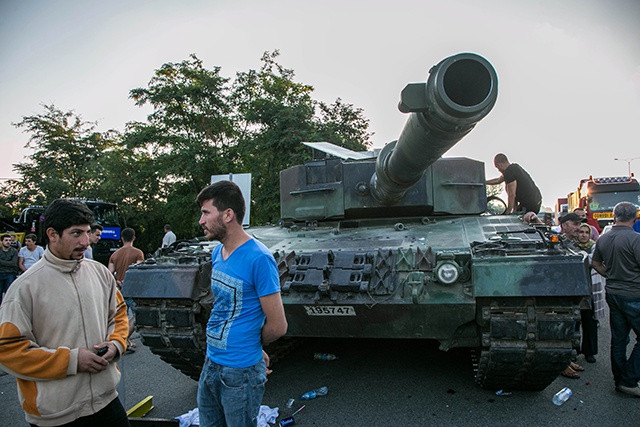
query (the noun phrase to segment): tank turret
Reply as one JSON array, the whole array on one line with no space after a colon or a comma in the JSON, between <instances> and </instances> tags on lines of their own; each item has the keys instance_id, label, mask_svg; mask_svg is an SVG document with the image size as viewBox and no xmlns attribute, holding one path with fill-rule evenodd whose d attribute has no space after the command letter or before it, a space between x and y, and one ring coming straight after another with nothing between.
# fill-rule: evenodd
<instances>
[{"instance_id":1,"label":"tank turret","mask_svg":"<svg viewBox=\"0 0 640 427\"><path fill-rule=\"evenodd\" d=\"M443 159L438 166L438 159L474 128L476 124L490 112L497 99L497 76L495 70L487 60L473 53L462 53L445 59L431 69L427 83L410 83L401 92L400 111L410 114L398 140L388 143L377 156L372 153L357 153L325 143L309 145L316 150L314 161L281 172L281 209L283 218L297 220L317 220L341 218L407 216L439 214L478 214L486 209L486 195L483 163L464 158Z\"/></svg>"}]
</instances>

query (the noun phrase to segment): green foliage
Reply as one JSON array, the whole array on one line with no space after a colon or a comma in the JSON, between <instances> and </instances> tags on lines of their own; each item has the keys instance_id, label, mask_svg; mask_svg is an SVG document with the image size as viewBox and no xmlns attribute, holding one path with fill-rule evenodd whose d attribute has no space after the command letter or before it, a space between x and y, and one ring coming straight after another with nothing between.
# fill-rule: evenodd
<instances>
[{"instance_id":1,"label":"green foliage","mask_svg":"<svg viewBox=\"0 0 640 427\"><path fill-rule=\"evenodd\" d=\"M100 186L103 170L100 160L101 154L114 146L117 133L113 131L101 133L95 131L96 123L82 121L81 117L72 111L64 112L51 105L44 105L44 113L23 117L22 121L14 125L24 130L31 135L26 147L33 150L27 161L14 165L14 170L20 174L24 191L11 195L18 201L45 204L59 197L84 197L94 192Z\"/></svg>"},{"instance_id":2,"label":"green foliage","mask_svg":"<svg viewBox=\"0 0 640 427\"><path fill-rule=\"evenodd\" d=\"M17 215L23 207L29 204L30 202L28 195L22 183L19 180L11 179L0 183L0 217L4 217L10 219Z\"/></svg>"},{"instance_id":3,"label":"green foliage","mask_svg":"<svg viewBox=\"0 0 640 427\"><path fill-rule=\"evenodd\" d=\"M200 190L210 182L210 176L218 171L233 172L235 160L232 150L234 131L231 109L228 98L227 78L220 76L220 66L208 71L194 54L188 59L179 63L166 63L156 71L147 88L138 88L130 91L130 96L138 106L150 104L154 109L145 123L129 123L123 139L123 146L146 159L145 166L131 173L145 173L141 180L153 179L156 183L156 193L142 199L142 205L154 206L154 215L147 211L144 218L152 218L155 223L152 230L150 224L145 225L153 237L154 244L158 247L163 235L162 226L166 223L170 223L174 232L180 237L189 238L201 233L194 219L197 214L194 198ZM139 205L134 208L139 212L147 210ZM155 206L160 201L162 206Z\"/></svg>"},{"instance_id":4,"label":"green foliage","mask_svg":"<svg viewBox=\"0 0 640 427\"><path fill-rule=\"evenodd\" d=\"M500 196L500 195L503 191L504 188L502 184L498 184L496 185L487 185L486 187L486 191L487 197L496 196Z\"/></svg>"},{"instance_id":5,"label":"green foliage","mask_svg":"<svg viewBox=\"0 0 640 427\"><path fill-rule=\"evenodd\" d=\"M130 123L127 137L128 147L143 149L151 154L158 165L158 171L162 178L171 179L177 182L189 182L193 187L194 191L198 191L209 182L212 168L227 167L231 162L227 148L233 137L233 124L230 119L231 109L226 95L228 79L220 76L220 66L210 70L204 69L202 61L192 54L189 59L178 63L167 63L156 71L147 88L138 88L130 91L130 96L138 106L149 104L155 109L148 117L146 124Z\"/></svg>"},{"instance_id":6,"label":"green foliage","mask_svg":"<svg viewBox=\"0 0 640 427\"><path fill-rule=\"evenodd\" d=\"M52 105L44 107L44 113L25 117L17 125L31 135L27 146L33 150L28 162L17 164L15 168L22 178L21 183L3 182L1 200L7 209L15 210L34 202L44 204L58 197L99 198L119 204L122 225L136 228L136 245L148 253L159 247L165 223L170 223L179 240L201 235L195 198L198 192L210 182L211 175L252 172L252 224L279 220L279 171L302 162L311 155L301 141L328 141L356 151L366 150L370 145L367 120L361 110L338 99L331 105L312 99L313 87L296 81L294 71L278 64L278 50L263 53L261 68L237 73L234 80L221 76L221 67L205 68L202 61L194 55L179 63L166 63L155 71L147 87L131 89L129 96L139 106L149 105L154 109L145 122L129 122L121 135L113 131L96 132L96 123L85 122L72 111L62 112Z\"/></svg>"},{"instance_id":7,"label":"green foliage","mask_svg":"<svg viewBox=\"0 0 640 427\"><path fill-rule=\"evenodd\" d=\"M103 163L106 171L103 184L96 196L103 199L117 203L119 207L120 219L122 227L130 226L136 230L136 246L140 247L146 253L152 252L160 246L164 213L168 191L168 186L159 179L159 174L153 159L148 153L131 149L126 146L126 140L121 140L117 148L105 154L103 158Z\"/></svg>"},{"instance_id":8,"label":"green foliage","mask_svg":"<svg viewBox=\"0 0 640 427\"><path fill-rule=\"evenodd\" d=\"M354 150L365 150L369 144L368 120L362 116L362 111L338 99L334 104L328 106L311 98L313 87L295 82L293 70L287 69L276 62L279 51L270 52L265 52L262 58L263 65L259 71L252 70L238 74L233 86L231 98L234 105L239 127L237 145L238 157L245 170L252 173L252 223L275 222L279 217L279 171L303 162L309 156L309 149L302 145L300 141L330 141Z\"/></svg>"}]
</instances>

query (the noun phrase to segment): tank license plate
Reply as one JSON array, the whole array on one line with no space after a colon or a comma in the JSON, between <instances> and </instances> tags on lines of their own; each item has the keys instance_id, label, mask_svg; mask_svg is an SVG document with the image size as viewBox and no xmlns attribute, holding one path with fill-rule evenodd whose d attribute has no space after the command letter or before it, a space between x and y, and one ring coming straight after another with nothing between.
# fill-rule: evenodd
<instances>
[{"instance_id":1,"label":"tank license plate","mask_svg":"<svg viewBox=\"0 0 640 427\"><path fill-rule=\"evenodd\" d=\"M307 315L312 316L356 316L355 308L352 306L304 306Z\"/></svg>"}]
</instances>

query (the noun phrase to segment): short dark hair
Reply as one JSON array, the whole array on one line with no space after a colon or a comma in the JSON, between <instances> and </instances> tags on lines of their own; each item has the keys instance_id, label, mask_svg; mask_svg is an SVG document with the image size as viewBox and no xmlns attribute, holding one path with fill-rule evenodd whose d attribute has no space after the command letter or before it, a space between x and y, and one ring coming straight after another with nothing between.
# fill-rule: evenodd
<instances>
[{"instance_id":1,"label":"short dark hair","mask_svg":"<svg viewBox=\"0 0 640 427\"><path fill-rule=\"evenodd\" d=\"M37 236L35 234L31 233L29 234L27 234L24 239L29 239L36 243L37 240Z\"/></svg>"},{"instance_id":2,"label":"short dark hair","mask_svg":"<svg viewBox=\"0 0 640 427\"><path fill-rule=\"evenodd\" d=\"M495 155L494 159L494 163L508 163L508 159L506 155L502 153L499 153Z\"/></svg>"},{"instance_id":3,"label":"short dark hair","mask_svg":"<svg viewBox=\"0 0 640 427\"><path fill-rule=\"evenodd\" d=\"M95 232L97 230L103 231L104 229L104 227L102 225L95 223L91 225L90 229L91 233Z\"/></svg>"},{"instance_id":4,"label":"short dark hair","mask_svg":"<svg viewBox=\"0 0 640 427\"><path fill-rule=\"evenodd\" d=\"M210 185L202 189L195 200L200 208L208 200L212 200L212 205L219 211L223 211L230 208L234 211L238 223L242 225L245 212L245 202L241 191L237 184L231 181L222 180Z\"/></svg>"},{"instance_id":5,"label":"short dark hair","mask_svg":"<svg viewBox=\"0 0 640 427\"><path fill-rule=\"evenodd\" d=\"M82 225L89 225L94 223L94 216L91 210L81 201L69 199L56 199L48 206L44 213L44 226L45 234L47 229L52 228L61 236L63 231L71 226ZM46 239L49 240L47 235Z\"/></svg>"},{"instance_id":6,"label":"short dark hair","mask_svg":"<svg viewBox=\"0 0 640 427\"><path fill-rule=\"evenodd\" d=\"M5 239L6 238L11 238L11 235L9 234L4 234L0 237L0 241Z\"/></svg>"},{"instance_id":7,"label":"short dark hair","mask_svg":"<svg viewBox=\"0 0 640 427\"><path fill-rule=\"evenodd\" d=\"M167 231L171 230L171 228L170 224L165 224L164 226L164 230L168 230Z\"/></svg>"},{"instance_id":8,"label":"short dark hair","mask_svg":"<svg viewBox=\"0 0 640 427\"><path fill-rule=\"evenodd\" d=\"M126 242L130 242L134 240L135 236L135 231L131 228L126 228L122 230L121 235L122 239Z\"/></svg>"}]
</instances>

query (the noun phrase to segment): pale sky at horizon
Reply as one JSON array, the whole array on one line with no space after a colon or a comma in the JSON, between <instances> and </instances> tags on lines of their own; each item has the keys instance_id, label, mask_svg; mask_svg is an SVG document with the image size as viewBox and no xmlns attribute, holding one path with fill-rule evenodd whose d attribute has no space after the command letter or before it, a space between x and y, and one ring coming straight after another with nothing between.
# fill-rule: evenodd
<instances>
[{"instance_id":1,"label":"pale sky at horizon","mask_svg":"<svg viewBox=\"0 0 640 427\"><path fill-rule=\"evenodd\" d=\"M444 156L462 156L484 161L487 178L498 176L491 160L500 151L529 172L543 192L544 206L553 206L555 199L573 191L581 178L589 176L621 176L627 174L627 163L613 158L639 158L631 163L631 170L640 177L640 140L637 129L640 119L640 0L439 1L431 0L364 1L332 0L317 2L286 0L183 1L151 0L126 1L0 0L0 146L4 161L0 166L0 178L15 177L10 165L23 161L28 135L11 125L26 116L43 112L42 104L53 104L62 111L73 110L87 121L98 121L98 130L123 129L127 122L144 120L150 109L136 107L128 97L130 89L146 86L156 68L167 62L180 62L195 52L207 68L222 67L222 75L233 78L236 72L259 68L262 52L279 49L281 64L296 71L296 81L314 86L314 98L330 103L339 97L365 111L376 148L397 138L407 117L397 110L400 91L408 82L425 81L429 68L446 57L461 52L475 52L490 60L499 76L499 98L492 112L464 139Z\"/></svg>"}]
</instances>

